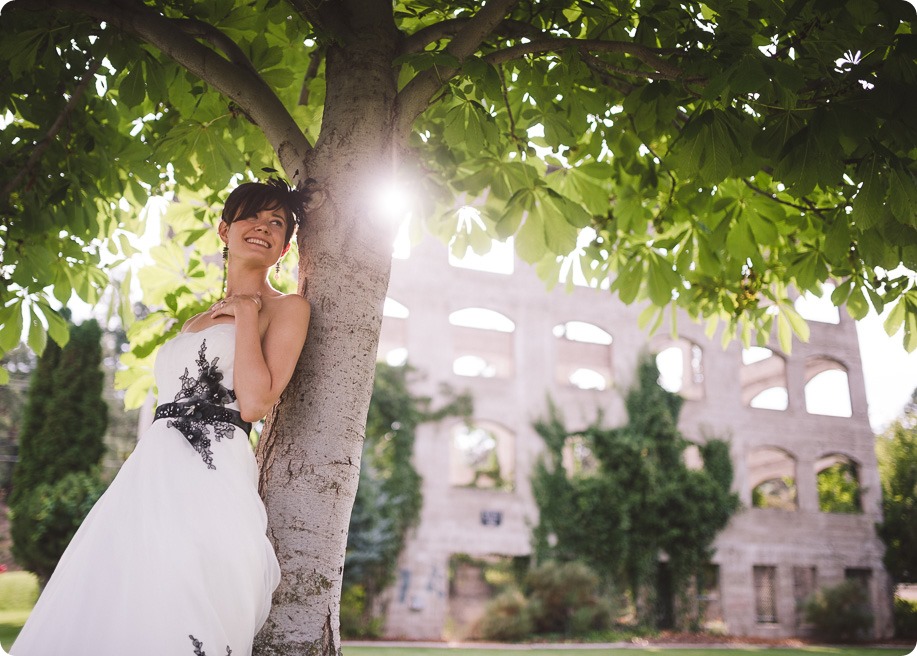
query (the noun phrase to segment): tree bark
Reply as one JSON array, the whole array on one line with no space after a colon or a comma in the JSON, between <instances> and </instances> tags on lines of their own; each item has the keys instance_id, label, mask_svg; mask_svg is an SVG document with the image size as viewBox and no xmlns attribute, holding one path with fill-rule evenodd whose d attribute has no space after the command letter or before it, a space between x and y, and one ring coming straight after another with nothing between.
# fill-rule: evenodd
<instances>
[{"instance_id":1,"label":"tree bark","mask_svg":"<svg viewBox=\"0 0 917 656\"><path fill-rule=\"evenodd\" d=\"M376 351L391 263L391 245L397 226L386 219L374 199L379 183L392 176L398 148L391 140L396 81L391 63L397 42L390 10L386 22L366 17L367 25L352 25L360 39L328 48L326 71L327 91L321 137L306 161L282 161L290 178L313 177L324 194L325 202L311 214L298 235L300 258L300 290L313 306L309 334L296 373L269 421L258 451L261 474L260 489L267 508L269 529L281 566L282 578L273 600L272 613L255 642L256 655L330 655L340 653L338 612L347 532L358 480L366 417L373 384Z\"/></svg>"}]
</instances>

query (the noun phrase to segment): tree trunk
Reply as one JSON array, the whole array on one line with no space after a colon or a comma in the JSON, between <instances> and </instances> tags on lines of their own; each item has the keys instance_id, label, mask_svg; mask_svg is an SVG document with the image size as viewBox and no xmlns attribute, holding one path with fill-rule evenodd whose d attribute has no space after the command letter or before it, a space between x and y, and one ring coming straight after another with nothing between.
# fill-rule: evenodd
<instances>
[{"instance_id":1,"label":"tree trunk","mask_svg":"<svg viewBox=\"0 0 917 656\"><path fill-rule=\"evenodd\" d=\"M376 353L391 262L391 245L397 226L387 221L374 199L379 182L391 177L395 163L391 126L396 84L391 63L396 45L390 7L386 23L367 13L364 26L354 26L357 37L329 48L326 61L327 94L321 135L307 162L282 161L290 178L313 177L324 192L325 202L311 214L298 236L300 258L300 290L313 306L309 335L295 374L269 421L257 453L261 470L260 490L268 512L269 535L275 547L282 570L281 583L274 595L272 611L254 646L256 655L339 655L339 603L347 532L358 479L365 424L373 383Z\"/></svg>"}]
</instances>

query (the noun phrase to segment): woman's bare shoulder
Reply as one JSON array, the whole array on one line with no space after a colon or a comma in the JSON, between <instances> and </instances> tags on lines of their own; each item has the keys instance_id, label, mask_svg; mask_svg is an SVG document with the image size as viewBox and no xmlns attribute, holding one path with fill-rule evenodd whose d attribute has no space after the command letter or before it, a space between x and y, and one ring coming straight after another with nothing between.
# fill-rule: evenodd
<instances>
[{"instance_id":1,"label":"woman's bare shoulder","mask_svg":"<svg viewBox=\"0 0 917 656\"><path fill-rule=\"evenodd\" d=\"M206 310L191 317L184 322L180 328L180 332L183 333L187 332L197 323L200 318L209 313L209 310Z\"/></svg>"},{"instance_id":2,"label":"woman's bare shoulder","mask_svg":"<svg viewBox=\"0 0 917 656\"><path fill-rule=\"evenodd\" d=\"M291 325L308 323L311 312L311 305L305 298L297 294L285 294L273 298L272 303L271 324Z\"/></svg>"}]
</instances>

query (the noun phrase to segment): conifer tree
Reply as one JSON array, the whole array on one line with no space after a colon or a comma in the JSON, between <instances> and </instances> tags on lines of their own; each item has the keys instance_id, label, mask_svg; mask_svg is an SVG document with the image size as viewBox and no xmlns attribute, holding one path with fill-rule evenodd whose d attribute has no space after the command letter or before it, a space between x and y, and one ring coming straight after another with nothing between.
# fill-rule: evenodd
<instances>
[{"instance_id":1,"label":"conifer tree","mask_svg":"<svg viewBox=\"0 0 917 656\"><path fill-rule=\"evenodd\" d=\"M10 499L13 549L17 561L45 581L82 520L104 489L97 470L105 450L103 441L108 419L108 408L102 397L104 376L101 370L101 330L96 321L90 320L78 326L70 326L70 340L63 349L52 343L46 348L32 376L19 444L19 459L13 472L13 488Z\"/></svg>"},{"instance_id":2,"label":"conifer tree","mask_svg":"<svg viewBox=\"0 0 917 656\"><path fill-rule=\"evenodd\" d=\"M94 319L70 328L70 340L62 350L51 341L40 359L32 378L19 444L19 460L13 474L12 506L29 490L44 482L53 482L70 472L89 471L99 464L105 449L103 440L108 420L108 409L102 397L104 376L101 370L101 329Z\"/></svg>"}]
</instances>

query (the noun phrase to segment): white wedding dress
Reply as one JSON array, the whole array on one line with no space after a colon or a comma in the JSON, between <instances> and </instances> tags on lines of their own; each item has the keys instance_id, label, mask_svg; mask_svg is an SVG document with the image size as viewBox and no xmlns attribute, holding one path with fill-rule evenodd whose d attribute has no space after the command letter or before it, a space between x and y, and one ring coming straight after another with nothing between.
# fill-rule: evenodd
<instances>
[{"instance_id":1,"label":"white wedding dress","mask_svg":"<svg viewBox=\"0 0 917 656\"><path fill-rule=\"evenodd\" d=\"M161 403L183 413L158 419L148 428L104 495L99 499L72 540L11 651L12 656L250 656L254 637L268 616L272 592L279 582L279 565L266 534L266 512L257 491L257 467L247 435L242 428L193 413L197 400L225 416L225 408L239 409L232 391L235 325L218 324L196 333L182 333L160 347L154 371Z\"/></svg>"}]
</instances>

